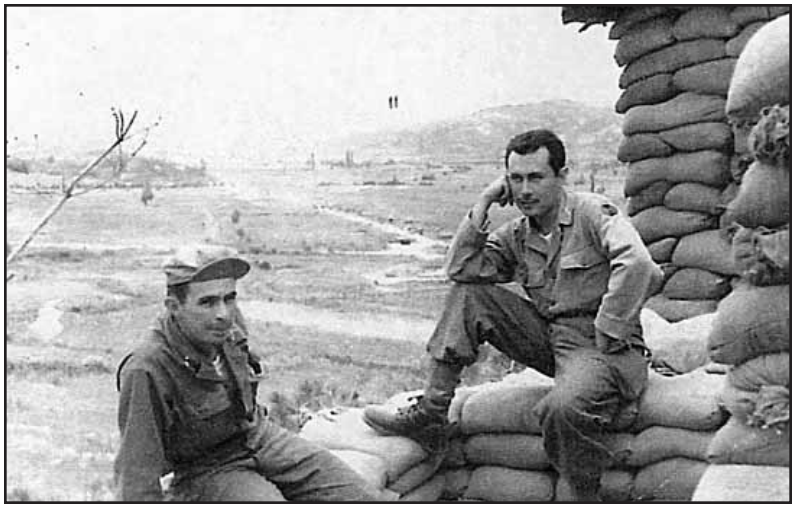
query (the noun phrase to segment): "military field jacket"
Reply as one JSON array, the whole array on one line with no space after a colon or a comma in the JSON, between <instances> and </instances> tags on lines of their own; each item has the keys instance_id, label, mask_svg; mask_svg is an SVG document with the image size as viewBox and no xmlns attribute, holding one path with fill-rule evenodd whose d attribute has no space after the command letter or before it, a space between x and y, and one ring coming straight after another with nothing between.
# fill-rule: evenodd
<instances>
[{"instance_id":1,"label":"military field jacket","mask_svg":"<svg viewBox=\"0 0 796 508\"><path fill-rule=\"evenodd\" d=\"M263 372L258 358L250 352L244 333L237 327L222 348L218 365L226 365L222 371L201 356L180 331L173 319L165 316L159 319L144 344L123 360L117 374L117 387L120 392L118 418L121 440L115 464L115 476L120 500L145 501L162 499L160 477L170 472L199 472L224 462L250 455L256 448L264 428L265 409L256 403L257 386Z\"/></svg>"},{"instance_id":2,"label":"military field jacket","mask_svg":"<svg viewBox=\"0 0 796 508\"><path fill-rule=\"evenodd\" d=\"M552 320L564 317L593 315L596 330L614 339L625 340L640 333L639 313L651 287L662 277L661 270L652 260L639 235L629 221L609 200L598 194L562 192L558 224L547 241L527 216L512 220L490 233L474 223L469 213L461 223L447 255L446 270L452 281L470 283L494 283L519 282L543 315Z\"/></svg>"}]
</instances>

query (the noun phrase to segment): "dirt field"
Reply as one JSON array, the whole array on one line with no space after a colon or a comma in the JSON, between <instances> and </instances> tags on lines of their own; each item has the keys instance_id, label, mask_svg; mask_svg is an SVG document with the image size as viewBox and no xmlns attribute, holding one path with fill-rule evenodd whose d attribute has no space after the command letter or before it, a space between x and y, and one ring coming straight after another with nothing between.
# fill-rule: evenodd
<instances>
[{"instance_id":1,"label":"dirt field","mask_svg":"<svg viewBox=\"0 0 796 508\"><path fill-rule=\"evenodd\" d=\"M10 269L14 276L6 287L6 500L104 501L112 499L112 463L117 445L115 367L162 307L163 277L158 268L162 258L177 244L207 240L235 245L255 264L252 273L240 283L241 302L251 324L254 346L264 353L270 374L260 393L276 418L294 429L305 412L337 404L362 405L421 385L424 342L440 309L447 284L440 271L445 244L480 189L496 175L494 167L394 165L364 169L321 168L315 171L267 168L227 169L216 174L226 185L156 190L154 202L146 207L138 200L138 189L119 189L90 193L71 200ZM6 239L14 245L57 197L13 188L6 193ZM489 363L468 372L466 382L474 383L501 375L508 365L496 354ZM620 201L619 177L604 183L608 195ZM237 224L231 220L234 210L240 214ZM511 214L503 211L496 222Z\"/></svg>"}]
</instances>

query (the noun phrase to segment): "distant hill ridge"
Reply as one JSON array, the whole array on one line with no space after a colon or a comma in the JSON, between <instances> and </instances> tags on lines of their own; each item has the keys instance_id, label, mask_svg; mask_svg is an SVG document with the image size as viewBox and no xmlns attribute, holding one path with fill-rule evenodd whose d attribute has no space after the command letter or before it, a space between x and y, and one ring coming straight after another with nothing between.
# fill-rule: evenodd
<instances>
[{"instance_id":1,"label":"distant hill ridge","mask_svg":"<svg viewBox=\"0 0 796 508\"><path fill-rule=\"evenodd\" d=\"M432 122L413 128L352 135L335 141L328 145L336 150L353 149L358 160L365 158L402 157L447 160L500 160L507 141L514 135L535 128L549 128L563 137L573 161L588 161L615 162L617 148L621 140L621 116L615 113L611 106L600 107L569 100L549 100L543 102L493 107L477 111L471 114L446 120Z\"/></svg>"}]
</instances>

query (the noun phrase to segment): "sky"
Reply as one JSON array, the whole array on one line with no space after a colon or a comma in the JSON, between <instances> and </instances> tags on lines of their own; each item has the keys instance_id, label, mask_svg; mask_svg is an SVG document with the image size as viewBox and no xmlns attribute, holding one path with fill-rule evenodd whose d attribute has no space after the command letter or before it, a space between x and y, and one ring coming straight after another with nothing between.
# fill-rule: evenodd
<instances>
[{"instance_id":1,"label":"sky","mask_svg":"<svg viewBox=\"0 0 796 508\"><path fill-rule=\"evenodd\" d=\"M617 98L619 69L613 62L614 41L608 40L606 27L595 27L578 34L579 25L562 25L560 7L411 7L407 6L335 7L6 7L6 135L8 152L22 154L35 149L38 155L101 147L113 136L112 107L121 108L128 116L137 109L139 130L152 125L146 150L157 155L191 160L208 159L270 160L296 153L303 158L328 138L352 133L403 127L467 114L487 107L563 98L611 107ZM397 110L387 107L391 94L400 97Z\"/></svg>"}]
</instances>

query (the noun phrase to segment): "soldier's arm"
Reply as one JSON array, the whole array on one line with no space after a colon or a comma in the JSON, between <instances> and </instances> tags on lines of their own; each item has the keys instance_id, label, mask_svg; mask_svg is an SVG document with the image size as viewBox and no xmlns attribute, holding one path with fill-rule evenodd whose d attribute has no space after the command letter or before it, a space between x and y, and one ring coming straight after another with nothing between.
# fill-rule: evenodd
<instances>
[{"instance_id":1,"label":"soldier's arm","mask_svg":"<svg viewBox=\"0 0 796 508\"><path fill-rule=\"evenodd\" d=\"M123 371L120 376L120 400L118 414L118 423L121 437L120 445L115 464L115 477L119 501L160 501L164 499L160 484L160 477L172 469L166 459L163 438L166 419L164 402L155 382L148 371L136 368L126 368L122 366Z\"/></svg>"},{"instance_id":2,"label":"soldier's arm","mask_svg":"<svg viewBox=\"0 0 796 508\"><path fill-rule=\"evenodd\" d=\"M616 339L626 339L634 329L634 325L651 287L659 281L662 276L661 270L651 258L639 235L628 219L613 205L606 202L601 204L596 204L591 214L594 219L595 229L603 248L607 252L611 271L607 291L602 300L594 325L598 331Z\"/></svg>"},{"instance_id":3,"label":"soldier's arm","mask_svg":"<svg viewBox=\"0 0 796 508\"><path fill-rule=\"evenodd\" d=\"M476 225L470 213L461 222L448 251L445 266L446 272L451 280L458 282L500 283L512 281L517 262L513 246L513 234L512 223L505 224L490 234L480 225Z\"/></svg>"},{"instance_id":4,"label":"soldier's arm","mask_svg":"<svg viewBox=\"0 0 796 508\"><path fill-rule=\"evenodd\" d=\"M505 225L491 234L487 232L489 208L496 203L503 207L510 202L510 192L504 175L489 184L481 193L476 203L461 223L448 250L445 269L450 279L457 282L481 282L485 283L508 282L513 278L516 257L512 248L513 237L509 225Z\"/></svg>"}]
</instances>

